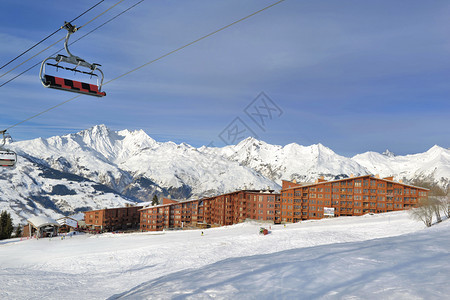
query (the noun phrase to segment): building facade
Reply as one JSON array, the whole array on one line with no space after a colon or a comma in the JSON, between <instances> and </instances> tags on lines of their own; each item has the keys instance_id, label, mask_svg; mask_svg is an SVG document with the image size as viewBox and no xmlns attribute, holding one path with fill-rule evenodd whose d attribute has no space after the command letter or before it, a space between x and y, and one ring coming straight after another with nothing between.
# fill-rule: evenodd
<instances>
[{"instance_id":1,"label":"building facade","mask_svg":"<svg viewBox=\"0 0 450 300\"><path fill-rule=\"evenodd\" d=\"M164 229L191 228L201 228L230 225L243 222L247 219L272 222L276 224L295 222L311 219L319 219L330 216L334 217L343 216L357 216L369 213L380 213L408 209L416 205L420 199L428 196L428 189L393 181L393 177L380 178L377 176L367 175L331 181L319 179L314 183L297 183L283 180L281 194L276 193L272 190L242 190L212 197L186 201L179 201L168 199L163 199L162 204L148 207L137 206L90 211L85 213L86 226L92 230L106 231L131 228L138 228L142 231L160 231Z\"/></svg>"},{"instance_id":2,"label":"building facade","mask_svg":"<svg viewBox=\"0 0 450 300\"><path fill-rule=\"evenodd\" d=\"M176 228L218 226L230 225L242 222L248 219L252 219L264 221L275 221L275 204L280 201L280 195L271 190L266 191L248 190L242 190L213 197L173 203L168 203L163 201L162 205L144 208L140 210L141 218L140 229L143 231L158 231L167 228Z\"/></svg>"},{"instance_id":3,"label":"building facade","mask_svg":"<svg viewBox=\"0 0 450 300\"><path fill-rule=\"evenodd\" d=\"M329 216L357 216L369 213L380 213L408 209L416 205L421 198L427 197L428 193L427 189L393 181L393 177L380 178L377 176L367 175L365 176L353 177L345 179L332 181L327 181L321 178L312 184L304 184L286 181L283 181L281 193L281 222L296 222L309 219L320 219Z\"/></svg>"},{"instance_id":4,"label":"building facade","mask_svg":"<svg viewBox=\"0 0 450 300\"><path fill-rule=\"evenodd\" d=\"M139 210L143 207L141 206L127 206L128 207L102 209L100 210L95 210L84 212L85 216L85 223L87 228L92 230L99 231L109 231L139 228L140 218L140 214Z\"/></svg>"}]
</instances>

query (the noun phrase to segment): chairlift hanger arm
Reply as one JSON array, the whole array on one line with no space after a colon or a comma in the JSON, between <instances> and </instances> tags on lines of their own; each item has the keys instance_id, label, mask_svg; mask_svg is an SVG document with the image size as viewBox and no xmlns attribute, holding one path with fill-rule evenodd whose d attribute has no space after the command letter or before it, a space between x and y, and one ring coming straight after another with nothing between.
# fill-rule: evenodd
<instances>
[{"instance_id":1,"label":"chairlift hanger arm","mask_svg":"<svg viewBox=\"0 0 450 300\"><path fill-rule=\"evenodd\" d=\"M4 149L2 147L5 145L6 141L6 131L8 130L4 130L0 131L0 132L2 135L2 144L0 145L0 149Z\"/></svg>"},{"instance_id":2,"label":"chairlift hanger arm","mask_svg":"<svg viewBox=\"0 0 450 300\"><path fill-rule=\"evenodd\" d=\"M74 57L78 58L71 53L68 48L68 40L69 42L70 35L78 30L78 28L70 23L65 21L65 24L60 28L65 29L68 31L65 39L64 47L66 51L69 55L70 57Z\"/></svg>"},{"instance_id":3,"label":"chairlift hanger arm","mask_svg":"<svg viewBox=\"0 0 450 300\"><path fill-rule=\"evenodd\" d=\"M79 57L72 54L68 48L70 35L80 29L66 21L62 27L68 31L65 40L64 47L68 55L68 56L60 54L56 55L56 57L49 57L42 62L39 76L44 87L51 88L93 96L102 97L106 95L106 93L101 91L104 79L104 75L101 69L99 68L100 64L92 63L92 64ZM59 68L77 73L88 75L92 78L92 76L97 77L97 85L58 77L46 74L45 73L45 65L53 66L58 70ZM59 63L65 63L75 65L75 67L60 66ZM50 60L54 60L56 64L47 62ZM90 70L86 71L77 68L86 68Z\"/></svg>"}]
</instances>

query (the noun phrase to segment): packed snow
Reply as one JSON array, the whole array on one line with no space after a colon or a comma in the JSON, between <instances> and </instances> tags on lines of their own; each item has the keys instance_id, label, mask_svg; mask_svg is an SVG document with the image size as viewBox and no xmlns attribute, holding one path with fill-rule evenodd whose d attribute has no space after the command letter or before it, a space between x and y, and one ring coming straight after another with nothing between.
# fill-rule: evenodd
<instances>
[{"instance_id":1,"label":"packed snow","mask_svg":"<svg viewBox=\"0 0 450 300\"><path fill-rule=\"evenodd\" d=\"M450 275L450 224L447 220L430 228L409 218L408 213L404 211L358 217L344 217L284 225L261 224L253 221L225 227L202 230L170 231L147 233L89 235L85 234L62 238L24 240L14 239L0 242L0 299L7 299L197 299L279 299L298 298L393 299L445 299L450 293L448 279ZM265 236L259 234L260 225L270 229L271 233Z\"/></svg>"}]
</instances>

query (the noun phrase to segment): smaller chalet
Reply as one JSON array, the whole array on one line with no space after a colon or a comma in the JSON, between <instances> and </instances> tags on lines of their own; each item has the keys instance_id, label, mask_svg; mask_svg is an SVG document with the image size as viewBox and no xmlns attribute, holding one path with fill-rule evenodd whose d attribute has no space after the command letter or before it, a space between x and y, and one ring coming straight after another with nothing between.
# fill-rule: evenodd
<instances>
[{"instance_id":1,"label":"smaller chalet","mask_svg":"<svg viewBox=\"0 0 450 300\"><path fill-rule=\"evenodd\" d=\"M22 235L26 237L29 236L34 236L38 238L46 237L50 237L57 236L58 230L60 224L55 220L51 218L43 216L35 216L27 220L28 224L24 226L23 233Z\"/></svg>"},{"instance_id":2,"label":"smaller chalet","mask_svg":"<svg viewBox=\"0 0 450 300\"><path fill-rule=\"evenodd\" d=\"M60 225L59 230L60 233L67 233L71 231L76 231L74 230L78 229L78 220L69 216L65 216L56 220L59 224Z\"/></svg>"}]
</instances>

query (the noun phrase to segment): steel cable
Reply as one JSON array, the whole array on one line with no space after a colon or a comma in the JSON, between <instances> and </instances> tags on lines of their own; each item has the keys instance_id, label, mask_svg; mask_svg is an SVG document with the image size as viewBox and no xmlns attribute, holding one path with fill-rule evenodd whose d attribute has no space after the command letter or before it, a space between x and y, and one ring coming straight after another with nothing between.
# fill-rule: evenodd
<instances>
[{"instance_id":1,"label":"steel cable","mask_svg":"<svg viewBox=\"0 0 450 300\"><path fill-rule=\"evenodd\" d=\"M218 29L195 40L191 42L173 50L157 58L145 63L140 66L133 69L110 80L105 83L104 85L108 84L127 75L164 58L183 49L196 43L217 33L226 29L251 17L268 9L285 1L286 0L280 0L255 12L240 19ZM11 126L6 129L7 130L17 126L23 123L41 115L62 105L69 102L75 100L83 95L77 95L67 100L49 108L41 112L26 119Z\"/></svg>"}]
</instances>

